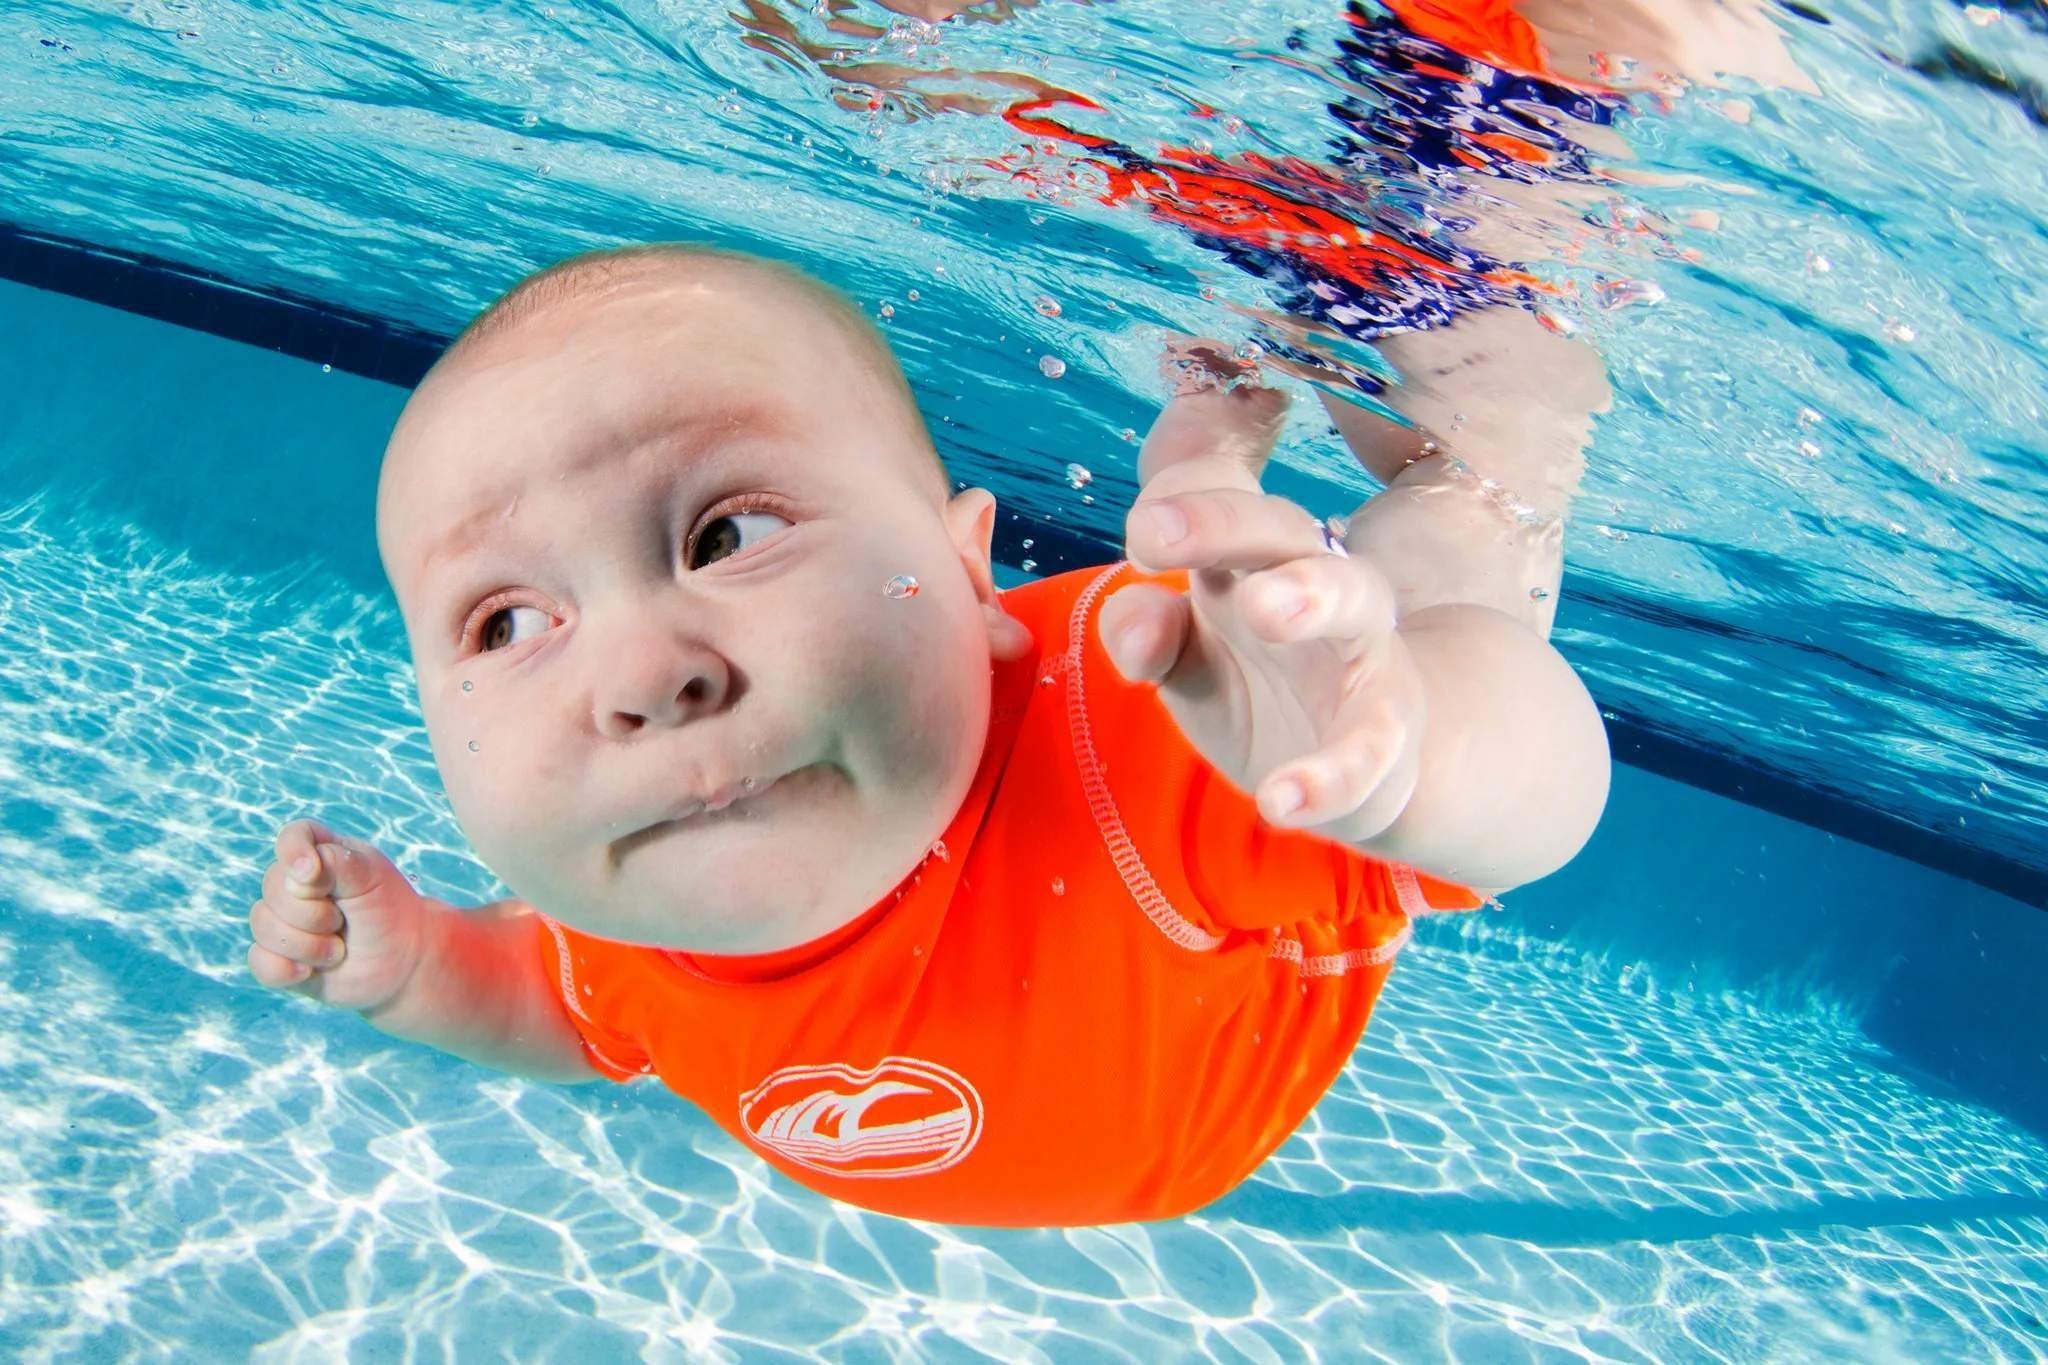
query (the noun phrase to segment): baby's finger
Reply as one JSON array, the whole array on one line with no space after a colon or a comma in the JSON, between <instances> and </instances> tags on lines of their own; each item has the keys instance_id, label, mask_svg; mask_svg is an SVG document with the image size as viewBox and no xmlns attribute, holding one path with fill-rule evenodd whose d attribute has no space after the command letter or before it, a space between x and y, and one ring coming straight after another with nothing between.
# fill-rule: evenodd
<instances>
[{"instance_id":1,"label":"baby's finger","mask_svg":"<svg viewBox=\"0 0 2048 1365\"><path fill-rule=\"evenodd\" d=\"M1276 643L1324 639L1358 642L1369 653L1392 634L1397 620L1393 589L1384 575L1368 561L1320 552L1245 577L1237 588L1245 619L1260 637Z\"/></svg>"},{"instance_id":2,"label":"baby's finger","mask_svg":"<svg viewBox=\"0 0 2048 1365\"><path fill-rule=\"evenodd\" d=\"M318 820L300 819L288 823L280 829L275 844L276 863L291 874L298 886L316 894L322 894L323 869L317 855L317 845L339 842L339 837Z\"/></svg>"},{"instance_id":3,"label":"baby's finger","mask_svg":"<svg viewBox=\"0 0 2048 1365\"><path fill-rule=\"evenodd\" d=\"M312 892L293 883L281 866L274 864L266 873L263 884L263 899L285 924L313 933L338 933L344 921L341 912L329 896Z\"/></svg>"},{"instance_id":4,"label":"baby's finger","mask_svg":"<svg viewBox=\"0 0 2048 1365\"><path fill-rule=\"evenodd\" d=\"M1141 496L1127 519L1126 540L1128 556L1140 567L1154 571L1179 568L1224 570L1261 569L1324 550L1319 523L1299 505L1283 497L1235 489L1210 489L1159 497Z\"/></svg>"},{"instance_id":5,"label":"baby's finger","mask_svg":"<svg viewBox=\"0 0 2048 1365\"><path fill-rule=\"evenodd\" d=\"M1132 584L1104 599L1098 625L1103 643L1113 663L1129 682L1159 681L1174 669L1184 649L1191 623L1191 606L1185 595L1153 584Z\"/></svg>"},{"instance_id":6,"label":"baby's finger","mask_svg":"<svg viewBox=\"0 0 2048 1365\"><path fill-rule=\"evenodd\" d=\"M258 982L267 987L289 990L302 987L313 977L312 969L304 964L287 959L258 944L252 944L247 955L249 969Z\"/></svg>"},{"instance_id":7,"label":"baby's finger","mask_svg":"<svg viewBox=\"0 0 2048 1365\"><path fill-rule=\"evenodd\" d=\"M1402 735L1377 729L1356 733L1303 759L1277 768L1260 783L1255 797L1262 814L1272 824L1299 828L1329 824L1359 811L1387 779L1400 755Z\"/></svg>"},{"instance_id":8,"label":"baby's finger","mask_svg":"<svg viewBox=\"0 0 2048 1365\"><path fill-rule=\"evenodd\" d=\"M251 908L250 921L252 937L256 943L288 961L323 969L339 965L345 954L345 943L338 935L310 933L287 924L277 916L268 902L258 901Z\"/></svg>"}]
</instances>

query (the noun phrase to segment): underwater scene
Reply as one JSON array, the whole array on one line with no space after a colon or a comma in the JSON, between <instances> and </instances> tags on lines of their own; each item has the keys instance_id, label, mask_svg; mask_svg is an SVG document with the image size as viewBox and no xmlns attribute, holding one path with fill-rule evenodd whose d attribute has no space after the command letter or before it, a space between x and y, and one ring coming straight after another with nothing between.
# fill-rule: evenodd
<instances>
[{"instance_id":1,"label":"underwater scene","mask_svg":"<svg viewBox=\"0 0 2048 1365\"><path fill-rule=\"evenodd\" d=\"M15 1360L2041 1360L2048 1337L2048 706L2048 15L2032 0L1624 0L1249 0L775 0L309 4L298 0L23 0L0 18L0 1123L0 1352ZM408 626L380 560L379 467L407 397L453 336L524 275L577 253L638 242L691 242L785 261L842 292L892 349L953 486L992 492L995 585L1008 591L1123 558L1147 430L1193 371L1255 377L1292 395L1263 484L1342 536L1396 472L1428 459L1564 562L1515 598L1598 706L1615 767L1604 812L1577 856L1471 913L1418 916L1342 1074L1249 1178L1185 1215L1037 1228L897 1217L819 1193L660 1083L557 1085L474 1064L252 976L251 918L285 822L308 818L379 849L421 894L471 908L507 897L430 739ZM892 610L937 606L941 593L877 578Z\"/></svg>"}]
</instances>

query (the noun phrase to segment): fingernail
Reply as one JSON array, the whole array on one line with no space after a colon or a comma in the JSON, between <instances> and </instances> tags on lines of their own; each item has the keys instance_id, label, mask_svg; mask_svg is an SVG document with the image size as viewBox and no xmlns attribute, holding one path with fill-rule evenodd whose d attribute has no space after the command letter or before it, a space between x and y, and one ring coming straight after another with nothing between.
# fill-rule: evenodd
<instances>
[{"instance_id":1,"label":"fingernail","mask_svg":"<svg viewBox=\"0 0 2048 1365\"><path fill-rule=\"evenodd\" d=\"M1268 587L1265 594L1268 608L1283 621L1290 620L1299 615L1308 607L1307 595L1296 587L1284 584L1273 584Z\"/></svg>"},{"instance_id":2,"label":"fingernail","mask_svg":"<svg viewBox=\"0 0 2048 1365\"><path fill-rule=\"evenodd\" d=\"M302 854L295 859L290 868L291 875L300 882L310 884L317 874L319 866L318 860L311 855Z\"/></svg>"},{"instance_id":3,"label":"fingernail","mask_svg":"<svg viewBox=\"0 0 2048 1365\"><path fill-rule=\"evenodd\" d=\"M1172 544L1185 537L1188 531L1188 522L1185 514L1177 507L1169 503L1154 503L1145 508L1145 517L1162 544Z\"/></svg>"}]
</instances>

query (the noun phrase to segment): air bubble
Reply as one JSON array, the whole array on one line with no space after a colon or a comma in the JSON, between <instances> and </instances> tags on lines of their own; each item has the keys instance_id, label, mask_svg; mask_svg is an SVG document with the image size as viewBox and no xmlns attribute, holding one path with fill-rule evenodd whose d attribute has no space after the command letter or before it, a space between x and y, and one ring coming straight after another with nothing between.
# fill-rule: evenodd
<instances>
[{"instance_id":1,"label":"air bubble","mask_svg":"<svg viewBox=\"0 0 2048 1365\"><path fill-rule=\"evenodd\" d=\"M1035 542L1033 538L1024 538L1021 543L1023 549L1029 550L1034 547Z\"/></svg>"},{"instance_id":2,"label":"air bubble","mask_svg":"<svg viewBox=\"0 0 2048 1365\"><path fill-rule=\"evenodd\" d=\"M1020 568L1027 573L1035 571L1037 567L1037 563L1034 559L1026 558L1021 561Z\"/></svg>"},{"instance_id":3,"label":"air bubble","mask_svg":"<svg viewBox=\"0 0 2048 1365\"><path fill-rule=\"evenodd\" d=\"M1916 340L1917 333L1911 325L1902 321L1894 320L1885 324L1883 334L1892 341L1904 344L1910 344Z\"/></svg>"},{"instance_id":4,"label":"air bubble","mask_svg":"<svg viewBox=\"0 0 2048 1365\"><path fill-rule=\"evenodd\" d=\"M892 304L887 303L883 303L880 307L879 311L880 315L883 319L893 318L895 310Z\"/></svg>"},{"instance_id":5,"label":"air bubble","mask_svg":"<svg viewBox=\"0 0 2048 1365\"><path fill-rule=\"evenodd\" d=\"M1127 443L1135 443L1137 439L1137 434L1133 428L1126 427L1120 431L1119 435L1121 440Z\"/></svg>"},{"instance_id":6,"label":"air bubble","mask_svg":"<svg viewBox=\"0 0 2048 1365\"><path fill-rule=\"evenodd\" d=\"M1040 372L1049 379L1058 379L1063 376L1067 368L1064 361L1054 356L1048 355L1041 358L1038 365Z\"/></svg>"},{"instance_id":7,"label":"air bubble","mask_svg":"<svg viewBox=\"0 0 2048 1365\"><path fill-rule=\"evenodd\" d=\"M1070 463L1064 468L1067 481L1071 487L1078 490L1092 482L1092 473L1084 466L1078 463Z\"/></svg>"},{"instance_id":8,"label":"air bubble","mask_svg":"<svg viewBox=\"0 0 2048 1365\"><path fill-rule=\"evenodd\" d=\"M1528 595L1531 601L1540 602L1548 599L1550 595L1549 591L1539 586L1531 588Z\"/></svg>"},{"instance_id":9,"label":"air bubble","mask_svg":"<svg viewBox=\"0 0 2048 1365\"><path fill-rule=\"evenodd\" d=\"M1816 252L1808 254L1806 258L1806 264L1809 271L1818 274L1829 273L1832 269L1832 262L1824 255Z\"/></svg>"},{"instance_id":10,"label":"air bubble","mask_svg":"<svg viewBox=\"0 0 2048 1365\"><path fill-rule=\"evenodd\" d=\"M1810 440L1801 440L1797 448L1802 455L1810 459L1817 458L1822 454L1822 448L1816 443Z\"/></svg>"},{"instance_id":11,"label":"air bubble","mask_svg":"<svg viewBox=\"0 0 2048 1365\"><path fill-rule=\"evenodd\" d=\"M480 752L480 746L478 742L472 739L468 741L467 748L471 753Z\"/></svg>"},{"instance_id":12,"label":"air bubble","mask_svg":"<svg viewBox=\"0 0 2048 1365\"><path fill-rule=\"evenodd\" d=\"M908 301L914 303L920 301L921 295L919 290L913 288L906 291L906 297Z\"/></svg>"},{"instance_id":13,"label":"air bubble","mask_svg":"<svg viewBox=\"0 0 2048 1365\"><path fill-rule=\"evenodd\" d=\"M321 367L321 372L324 374L331 373L333 368L332 363L323 363Z\"/></svg>"},{"instance_id":14,"label":"air bubble","mask_svg":"<svg viewBox=\"0 0 2048 1365\"><path fill-rule=\"evenodd\" d=\"M1812 426L1820 424L1824 419L1823 414L1812 407L1802 407L1798 414L1798 421L1803 426Z\"/></svg>"},{"instance_id":15,"label":"air bubble","mask_svg":"<svg viewBox=\"0 0 2048 1365\"><path fill-rule=\"evenodd\" d=\"M474 689L474 683L470 680L464 680L461 685L464 692L472 692Z\"/></svg>"},{"instance_id":16,"label":"air bubble","mask_svg":"<svg viewBox=\"0 0 2048 1365\"><path fill-rule=\"evenodd\" d=\"M1062 308L1058 301L1047 295L1039 295L1034 302L1034 308L1041 314L1047 317L1059 317L1062 313Z\"/></svg>"},{"instance_id":17,"label":"air bubble","mask_svg":"<svg viewBox=\"0 0 2048 1365\"><path fill-rule=\"evenodd\" d=\"M1606 312L1637 305L1653 305L1662 302L1666 297L1663 288L1651 280L1623 280L1597 286L1596 293L1602 307Z\"/></svg>"},{"instance_id":18,"label":"air bubble","mask_svg":"<svg viewBox=\"0 0 2048 1365\"><path fill-rule=\"evenodd\" d=\"M929 855L938 858L941 862L949 861L949 852L943 839L934 841L930 847Z\"/></svg>"},{"instance_id":19,"label":"air bubble","mask_svg":"<svg viewBox=\"0 0 2048 1365\"><path fill-rule=\"evenodd\" d=\"M1065 884L1063 878L1057 876L1052 878L1050 883L1052 894L1056 896L1064 896L1065 892Z\"/></svg>"},{"instance_id":20,"label":"air bubble","mask_svg":"<svg viewBox=\"0 0 2048 1365\"><path fill-rule=\"evenodd\" d=\"M921 588L916 577L906 574L900 574L889 579L884 585L882 591L886 597L898 600L914 597Z\"/></svg>"}]
</instances>

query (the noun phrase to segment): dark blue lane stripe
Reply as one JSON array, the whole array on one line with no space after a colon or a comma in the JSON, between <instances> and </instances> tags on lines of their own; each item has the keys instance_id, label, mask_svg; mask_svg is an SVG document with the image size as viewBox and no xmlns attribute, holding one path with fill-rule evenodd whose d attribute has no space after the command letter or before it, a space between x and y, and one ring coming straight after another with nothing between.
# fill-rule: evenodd
<instances>
[{"instance_id":1,"label":"dark blue lane stripe","mask_svg":"<svg viewBox=\"0 0 2048 1365\"><path fill-rule=\"evenodd\" d=\"M0 224L0 278L76 297L408 388L414 386L446 345L446 337L281 290L249 287L211 272L161 259Z\"/></svg>"},{"instance_id":2,"label":"dark blue lane stripe","mask_svg":"<svg viewBox=\"0 0 2048 1365\"><path fill-rule=\"evenodd\" d=\"M0 277L94 302L407 388L416 385L450 338L283 290L251 287L217 274L167 260L0 224ZM1934 831L1839 794L1819 791L1740 756L1673 738L1666 729L1603 704L1614 757L1622 762L1925 865L2048 910L2048 867L2036 867ZM1026 533L1035 540L1030 554L1044 573L1112 561L1121 547L1048 524L1005 521L996 530L996 556L1008 566L1021 563Z\"/></svg>"}]
</instances>

